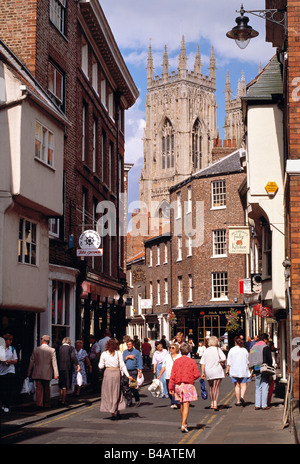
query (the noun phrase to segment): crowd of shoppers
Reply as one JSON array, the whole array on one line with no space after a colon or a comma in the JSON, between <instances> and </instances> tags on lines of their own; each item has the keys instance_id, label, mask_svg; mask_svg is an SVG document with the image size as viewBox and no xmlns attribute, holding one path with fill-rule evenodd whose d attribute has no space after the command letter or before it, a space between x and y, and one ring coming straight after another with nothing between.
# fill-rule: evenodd
<instances>
[{"instance_id":1,"label":"crowd of shoppers","mask_svg":"<svg viewBox=\"0 0 300 464\"><path fill-rule=\"evenodd\" d=\"M187 425L190 403L198 399L195 382L199 377L208 383L211 409L219 411L218 401L221 383L225 376L229 376L234 387L236 406L245 406L247 386L251 379L255 377L255 409L269 409L276 376L261 372L261 365L276 366L276 349L266 333L252 339L248 338L245 343L242 336L235 336L234 344L226 356L217 337L212 336L207 339L205 345L201 340L197 349L191 339L185 340L183 333L178 332L173 340L169 341L165 337L154 342L145 337L142 344L137 337L131 338L125 334L120 345L107 329L98 343L92 334L89 338L90 346L89 350L84 350L82 340L76 340L74 349L71 338L65 337L57 350L50 347L50 336L44 335L41 339L41 344L32 351L27 376L35 381L36 403L37 408L50 407L50 382L53 378L58 380L60 395L60 402L65 405L68 390L74 387L75 394L79 396L81 388L90 383L94 391L101 394L100 412L110 412L112 421L120 418L120 411L131 406L140 406L139 388L144 381L143 370L150 369L152 363L153 377L161 386L160 398L169 398L172 409L181 409L181 430L184 434L189 430ZM13 346L13 336L7 333L3 335L5 358L0 360L0 393L3 412L9 412L12 388L18 356ZM194 358L198 358L199 368Z\"/></svg>"}]
</instances>

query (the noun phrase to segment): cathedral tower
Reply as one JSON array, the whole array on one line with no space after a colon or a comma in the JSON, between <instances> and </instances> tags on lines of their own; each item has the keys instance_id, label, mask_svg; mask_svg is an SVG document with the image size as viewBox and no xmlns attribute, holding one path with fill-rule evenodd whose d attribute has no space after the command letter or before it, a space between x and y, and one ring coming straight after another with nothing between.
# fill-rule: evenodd
<instances>
[{"instance_id":1,"label":"cathedral tower","mask_svg":"<svg viewBox=\"0 0 300 464\"><path fill-rule=\"evenodd\" d=\"M209 68L209 76L204 76L201 72L201 58L199 48L197 49L193 71L187 70L187 57L184 36L182 39L177 71L169 72L169 63L167 47L165 47L162 66L162 75L154 77L154 68L151 44L149 48L147 66L146 126L144 131L143 146L144 163L140 181L140 202L145 202L152 217L157 217L160 210L167 210L169 203L169 187L178 183L197 171L211 163L212 158L213 140L217 137L216 116L216 65L214 51L212 46Z\"/></svg>"}]
</instances>

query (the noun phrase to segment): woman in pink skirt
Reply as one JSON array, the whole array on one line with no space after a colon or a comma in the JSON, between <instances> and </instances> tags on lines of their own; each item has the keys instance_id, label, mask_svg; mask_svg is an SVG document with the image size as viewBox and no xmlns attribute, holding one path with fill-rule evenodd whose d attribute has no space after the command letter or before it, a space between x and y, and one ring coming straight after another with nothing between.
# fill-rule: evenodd
<instances>
[{"instance_id":1,"label":"woman in pink skirt","mask_svg":"<svg viewBox=\"0 0 300 464\"><path fill-rule=\"evenodd\" d=\"M200 373L194 359L188 357L189 351L189 346L185 343L181 343L180 348L182 356L174 361L169 382L169 390L171 395L175 395L175 399L180 401L180 405L182 421L181 429L182 433L186 433L189 431L187 425L187 420L189 412L189 406L191 401L196 401L198 398L196 389L193 382L200 377Z\"/></svg>"}]
</instances>

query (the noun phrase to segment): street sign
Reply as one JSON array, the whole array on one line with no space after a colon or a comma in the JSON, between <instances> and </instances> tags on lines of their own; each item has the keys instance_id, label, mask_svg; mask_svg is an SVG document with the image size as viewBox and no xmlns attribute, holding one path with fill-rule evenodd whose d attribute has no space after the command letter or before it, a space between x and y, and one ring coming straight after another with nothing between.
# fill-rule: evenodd
<instances>
[{"instance_id":1,"label":"street sign","mask_svg":"<svg viewBox=\"0 0 300 464\"><path fill-rule=\"evenodd\" d=\"M99 256L103 256L103 249L99 249L101 248L97 249L93 249L89 250L83 249L77 249L77 256L80 257L86 257Z\"/></svg>"},{"instance_id":2,"label":"street sign","mask_svg":"<svg viewBox=\"0 0 300 464\"><path fill-rule=\"evenodd\" d=\"M89 230L85 231L80 235L79 242L80 249L77 249L77 257L82 257L103 256L103 249L100 249L101 239L100 235L95 231L93 230Z\"/></svg>"}]
</instances>

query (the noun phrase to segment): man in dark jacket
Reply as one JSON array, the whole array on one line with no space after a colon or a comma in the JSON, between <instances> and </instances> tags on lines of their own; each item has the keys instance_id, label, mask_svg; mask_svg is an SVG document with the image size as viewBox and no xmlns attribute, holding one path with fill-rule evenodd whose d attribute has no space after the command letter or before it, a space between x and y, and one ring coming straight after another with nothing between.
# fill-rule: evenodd
<instances>
[{"instance_id":1,"label":"man in dark jacket","mask_svg":"<svg viewBox=\"0 0 300 464\"><path fill-rule=\"evenodd\" d=\"M255 395L255 409L267 409L271 408L267 405L268 392L269 386L269 374L264 373L260 373L260 368L261 364L265 363L272 367L272 357L270 348L267 344L269 337L265 332L259 336L259 341L251 348L249 356L249 366L252 367L255 375L255 384L256 388Z\"/></svg>"}]
</instances>

